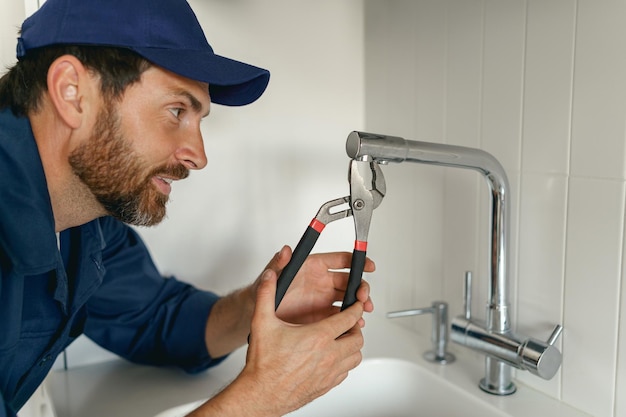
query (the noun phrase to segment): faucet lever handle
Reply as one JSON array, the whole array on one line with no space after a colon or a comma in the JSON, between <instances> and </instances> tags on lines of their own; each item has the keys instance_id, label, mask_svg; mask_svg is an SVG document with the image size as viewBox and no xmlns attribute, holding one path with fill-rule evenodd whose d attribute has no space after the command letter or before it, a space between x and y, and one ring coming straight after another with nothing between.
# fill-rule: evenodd
<instances>
[{"instance_id":1,"label":"faucet lever handle","mask_svg":"<svg viewBox=\"0 0 626 417\"><path fill-rule=\"evenodd\" d=\"M556 325L546 343L532 338L527 339L523 344L520 352L520 356L524 369L530 370L530 372L547 380L552 378L558 370L562 361L562 356L560 352L554 345L563 331L563 325Z\"/></svg>"},{"instance_id":2,"label":"faucet lever handle","mask_svg":"<svg viewBox=\"0 0 626 417\"><path fill-rule=\"evenodd\" d=\"M560 325L556 325L552 333L548 339L547 343L552 346L554 345L562 333L563 329L563 326L559 324Z\"/></svg>"}]
</instances>

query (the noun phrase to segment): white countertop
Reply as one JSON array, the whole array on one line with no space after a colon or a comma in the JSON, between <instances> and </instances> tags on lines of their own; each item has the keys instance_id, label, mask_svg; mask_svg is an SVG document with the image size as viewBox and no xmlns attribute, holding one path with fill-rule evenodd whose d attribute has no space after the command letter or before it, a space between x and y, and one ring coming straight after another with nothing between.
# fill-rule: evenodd
<instances>
[{"instance_id":1,"label":"white countertop","mask_svg":"<svg viewBox=\"0 0 626 417\"><path fill-rule=\"evenodd\" d=\"M58 417L152 417L169 408L212 396L236 377L244 365L246 350L242 348L233 353L228 359L218 366L198 375L189 375L180 370L172 368L157 368L132 364L120 359L94 365L80 367L66 371L55 371L49 378L49 389ZM428 363L422 357L423 352L430 349L429 341L382 317L371 315L366 318L364 358L390 357L408 360L416 363L460 389L502 410L503 416L524 417L531 415L559 417L587 417L589 416L518 382L518 390L513 396L499 397L483 393L476 384L483 375L483 357L460 346L451 345L451 350L457 357L457 362L444 366Z\"/></svg>"}]
</instances>

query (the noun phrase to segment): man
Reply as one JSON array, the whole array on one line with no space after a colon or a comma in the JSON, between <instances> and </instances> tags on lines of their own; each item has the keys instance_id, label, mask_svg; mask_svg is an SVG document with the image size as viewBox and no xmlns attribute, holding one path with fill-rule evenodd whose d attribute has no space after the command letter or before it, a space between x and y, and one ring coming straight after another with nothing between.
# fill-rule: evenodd
<instances>
[{"instance_id":1,"label":"man","mask_svg":"<svg viewBox=\"0 0 626 417\"><path fill-rule=\"evenodd\" d=\"M223 298L158 274L140 237L126 224L147 226L156 224L165 216L165 206L173 183L207 164L199 123L209 112L211 102L234 106L252 103L263 93L269 80L268 71L215 55L186 0L48 0L39 11L23 23L17 49L18 63L0 79L0 343L0 417L14 416L49 371L55 357L82 332L107 349L138 363L177 366L194 373L214 365L250 337L245 367L233 383L190 415L195 416L278 416L300 407L340 383L361 360L363 312L373 310L367 283L361 284L355 304L341 313L330 304L342 299L348 274L330 271L350 267L350 253L315 255L308 258L277 313L273 309L277 275L290 259L291 250L284 246L254 283ZM364 270L371 272L375 267L369 259Z\"/></svg>"}]
</instances>

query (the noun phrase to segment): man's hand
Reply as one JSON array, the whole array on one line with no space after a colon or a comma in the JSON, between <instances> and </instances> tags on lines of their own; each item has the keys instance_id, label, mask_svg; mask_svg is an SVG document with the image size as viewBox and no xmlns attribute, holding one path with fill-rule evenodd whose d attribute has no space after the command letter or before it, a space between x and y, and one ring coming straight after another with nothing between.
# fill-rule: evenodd
<instances>
[{"instance_id":1,"label":"man's hand","mask_svg":"<svg viewBox=\"0 0 626 417\"><path fill-rule=\"evenodd\" d=\"M303 324L316 322L339 311L339 307L332 307L333 302L343 300L348 281L349 273L345 270L350 267L352 254L348 252L336 252L334 253L315 254L309 256L294 279L277 311L279 317L288 322L296 324ZM278 275L291 259L291 249L286 245L274 257L266 267ZM357 294L357 299L363 303L364 312L372 312L374 307L369 295L369 284L363 280ZM367 258L364 272L372 272L376 269L374 262Z\"/></svg>"},{"instance_id":2,"label":"man's hand","mask_svg":"<svg viewBox=\"0 0 626 417\"><path fill-rule=\"evenodd\" d=\"M350 273L343 271L351 266L351 253L329 253L309 256L294 279L277 312L274 311L277 279L279 274L291 258L291 249L285 246L269 263L263 273L253 285L231 297L245 299L255 294L256 300L251 318L249 345L245 367L237 379L216 396L193 412L190 416L237 416L266 417L281 416L302 406L325 393L343 381L351 370L359 364L362 358L363 336L361 330L364 324L363 313L373 311L373 305L369 295L369 286L364 280L357 294L357 302L344 311L332 306L333 302L342 300ZM372 272L375 268L374 263L367 259L364 272Z\"/></svg>"}]
</instances>

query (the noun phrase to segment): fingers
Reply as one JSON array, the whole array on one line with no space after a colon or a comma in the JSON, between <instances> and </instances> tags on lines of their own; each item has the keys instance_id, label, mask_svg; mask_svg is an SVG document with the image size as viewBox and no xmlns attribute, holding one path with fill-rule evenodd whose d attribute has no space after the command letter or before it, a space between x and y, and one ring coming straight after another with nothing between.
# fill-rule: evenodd
<instances>
[{"instance_id":1,"label":"fingers","mask_svg":"<svg viewBox=\"0 0 626 417\"><path fill-rule=\"evenodd\" d=\"M364 311L369 313L373 311L374 307L373 303L370 297L370 286L368 282L364 280L362 280L356 294L357 299L364 304ZM346 289L349 275L344 272L336 272L333 277L333 281L337 300L342 300Z\"/></svg>"},{"instance_id":2,"label":"fingers","mask_svg":"<svg viewBox=\"0 0 626 417\"><path fill-rule=\"evenodd\" d=\"M287 264L291 258L292 254L291 248L287 244L281 248L281 250L276 253L267 265L265 269L270 269L278 274Z\"/></svg>"},{"instance_id":3,"label":"fingers","mask_svg":"<svg viewBox=\"0 0 626 417\"><path fill-rule=\"evenodd\" d=\"M277 278L272 270L268 269L262 274L257 291L257 301L251 324L251 343L260 337L268 342L267 337L272 334L276 336L281 335L280 339L275 339L274 342L291 340L291 349L297 345L311 343L319 348L327 342L335 341L338 345L330 350L337 350L340 357L348 358L357 354L356 356L346 362L347 371L360 362L358 353L363 345L363 337L360 330L363 311L363 303L357 302L342 312L336 313L314 323L303 326L294 326L279 319L274 310L275 295ZM302 350L312 350L307 348Z\"/></svg>"},{"instance_id":4,"label":"fingers","mask_svg":"<svg viewBox=\"0 0 626 417\"><path fill-rule=\"evenodd\" d=\"M276 317L275 308L275 298L277 279L276 273L270 269L266 269L261 277L257 292L257 301L253 321L255 320L267 323L273 320L277 323L282 322ZM348 332L360 323L364 310L364 302L357 302L349 308L338 314L334 314L325 319L318 322L317 326L324 330L328 336L337 339ZM363 294L361 297L368 301L369 287L365 282L365 286L359 291Z\"/></svg>"},{"instance_id":5,"label":"fingers","mask_svg":"<svg viewBox=\"0 0 626 417\"><path fill-rule=\"evenodd\" d=\"M337 312L336 303L344 300L349 277L348 270L351 264L352 252L336 252L310 255L306 260L289 286L289 291L281 292L285 297L277 311L279 318L293 324L299 324L312 323ZM281 274L292 255L290 247L285 246L268 262L268 269L275 272L277 276ZM363 280L356 292L356 299L362 303L365 312L373 312L373 304L370 298L370 286ZM366 258L364 272L372 272L376 269L373 260Z\"/></svg>"},{"instance_id":6,"label":"fingers","mask_svg":"<svg viewBox=\"0 0 626 417\"><path fill-rule=\"evenodd\" d=\"M342 353L343 357L337 370L339 373L344 372L346 373L360 364L362 360L362 350L364 343L363 335L361 329L361 325L358 323L339 337L336 342L338 343L339 349Z\"/></svg>"},{"instance_id":7,"label":"fingers","mask_svg":"<svg viewBox=\"0 0 626 417\"><path fill-rule=\"evenodd\" d=\"M364 272L370 273L375 271L376 267L374 261L369 258L366 257L366 261L364 267Z\"/></svg>"},{"instance_id":8,"label":"fingers","mask_svg":"<svg viewBox=\"0 0 626 417\"><path fill-rule=\"evenodd\" d=\"M357 291L357 299L364 304L364 311L370 313L374 310L374 306L370 296L370 286L368 282L362 279L361 285Z\"/></svg>"},{"instance_id":9,"label":"fingers","mask_svg":"<svg viewBox=\"0 0 626 417\"><path fill-rule=\"evenodd\" d=\"M333 270L338 270L350 268L351 264L352 254L351 252L331 252L333 253L314 254L309 257L313 259L317 258L321 258L325 264L326 268ZM374 272L376 268L375 264L370 258L366 258L366 262L364 268L364 272Z\"/></svg>"},{"instance_id":10,"label":"fingers","mask_svg":"<svg viewBox=\"0 0 626 417\"><path fill-rule=\"evenodd\" d=\"M346 378L349 371L355 368L362 360L363 335L357 323L362 313L361 303L357 302L348 309L313 324L296 326L282 322L273 315L273 291L276 286L273 271L264 273L259 287L257 307L253 321L252 339L248 348L245 367L239 378L252 378L254 390L260 391L259 399L271 399L271 404L279 409L274 415L282 415L299 407L328 391Z\"/></svg>"},{"instance_id":11,"label":"fingers","mask_svg":"<svg viewBox=\"0 0 626 417\"><path fill-rule=\"evenodd\" d=\"M364 311L371 311L370 288L368 283L363 282L357 291L357 302L342 312L329 306L334 295L345 292L348 273L335 271L350 268L352 254L348 252L312 255L302 268L291 296L294 302L281 305L290 309L285 316L276 316L275 303L278 275L291 259L292 250L286 245L269 262L266 269L256 282L256 305L252 316L251 331L245 369L242 375L251 376L264 393L263 398L281 399L271 404L283 404L287 411L298 407L327 391L345 379L349 371L357 366L362 360L361 350L364 343L362 331ZM307 314L312 315L311 319L290 321L284 318L290 315L297 318ZM367 258L365 272L374 272L375 264Z\"/></svg>"},{"instance_id":12,"label":"fingers","mask_svg":"<svg viewBox=\"0 0 626 417\"><path fill-rule=\"evenodd\" d=\"M330 316L324 320L320 321L317 325L326 329L328 335L336 339L337 339L344 335L354 328L361 318L363 314L363 303L357 302L342 312Z\"/></svg>"}]
</instances>

